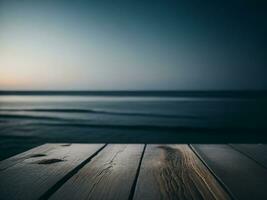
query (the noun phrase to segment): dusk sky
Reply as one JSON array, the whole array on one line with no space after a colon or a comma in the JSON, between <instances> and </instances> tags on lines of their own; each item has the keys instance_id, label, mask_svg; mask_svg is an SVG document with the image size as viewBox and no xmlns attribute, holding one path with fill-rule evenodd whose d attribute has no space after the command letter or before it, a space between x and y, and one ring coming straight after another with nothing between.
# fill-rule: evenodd
<instances>
[{"instance_id":1,"label":"dusk sky","mask_svg":"<svg viewBox=\"0 0 267 200\"><path fill-rule=\"evenodd\" d=\"M267 89L267 36L267 6L264 0L246 1L237 0L221 1L212 0L206 1L159 1L155 0L147 1L60 1L0 0L0 90L145 90L149 89L170 90L247 89Z\"/></svg>"}]
</instances>

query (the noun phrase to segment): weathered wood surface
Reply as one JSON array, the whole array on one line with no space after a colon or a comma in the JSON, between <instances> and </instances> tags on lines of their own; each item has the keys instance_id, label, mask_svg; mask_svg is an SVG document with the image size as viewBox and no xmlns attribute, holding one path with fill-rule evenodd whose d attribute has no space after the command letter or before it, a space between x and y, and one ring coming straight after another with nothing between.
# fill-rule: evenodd
<instances>
[{"instance_id":1,"label":"weathered wood surface","mask_svg":"<svg viewBox=\"0 0 267 200\"><path fill-rule=\"evenodd\" d=\"M43 155L47 154L47 152L51 151L51 150L56 148L60 144L48 144L50 145L44 144L46 145L42 145L19 154L7 159L0 162L0 172L23 161L24 160L28 159L35 156L37 157L41 157ZM37 153L38 152L40 153Z\"/></svg>"},{"instance_id":2,"label":"weathered wood surface","mask_svg":"<svg viewBox=\"0 0 267 200\"><path fill-rule=\"evenodd\" d=\"M141 166L140 172L137 183L134 196L134 200L145 199L153 200L160 199L192 199L196 200L201 199L230 199L227 193L226 193L205 166L191 150L188 145L147 145Z\"/></svg>"},{"instance_id":3,"label":"weathered wood surface","mask_svg":"<svg viewBox=\"0 0 267 200\"><path fill-rule=\"evenodd\" d=\"M231 144L232 147L240 152L245 154L252 159L257 162L261 165L267 169L267 145L261 144Z\"/></svg>"},{"instance_id":4,"label":"weathered wood surface","mask_svg":"<svg viewBox=\"0 0 267 200\"><path fill-rule=\"evenodd\" d=\"M130 193L136 174L144 146L140 144L129 144L131 145L123 144L111 144L101 151L92 161L88 163L76 174L63 185L51 198L52 200L71 199L69 200L77 199L81 200L86 199L117 199L121 200L129 198Z\"/></svg>"},{"instance_id":5,"label":"weathered wood surface","mask_svg":"<svg viewBox=\"0 0 267 200\"><path fill-rule=\"evenodd\" d=\"M47 144L37 148L33 149L23 154L14 157L2 162L1 164L0 179L0 199L6 200L20 199L25 200L37 199L81 163L87 159L102 147L103 147L103 144Z\"/></svg>"},{"instance_id":6,"label":"weathered wood surface","mask_svg":"<svg viewBox=\"0 0 267 200\"><path fill-rule=\"evenodd\" d=\"M232 148L228 145L192 145L195 150L209 167L224 184L236 199L244 200L259 199L267 199L267 194L266 190L267 182L267 170L253 160L241 153Z\"/></svg>"},{"instance_id":7,"label":"weathered wood surface","mask_svg":"<svg viewBox=\"0 0 267 200\"><path fill-rule=\"evenodd\" d=\"M136 144L110 144L106 146L102 144L46 144L30 150L0 162L0 200L27 199L51 199L55 200L64 199L145 199L187 199L229 199L233 198L242 200L251 199L267 199L266 186L267 182L266 155L266 145L232 145L191 145L191 149L188 145L150 145Z\"/></svg>"}]
</instances>

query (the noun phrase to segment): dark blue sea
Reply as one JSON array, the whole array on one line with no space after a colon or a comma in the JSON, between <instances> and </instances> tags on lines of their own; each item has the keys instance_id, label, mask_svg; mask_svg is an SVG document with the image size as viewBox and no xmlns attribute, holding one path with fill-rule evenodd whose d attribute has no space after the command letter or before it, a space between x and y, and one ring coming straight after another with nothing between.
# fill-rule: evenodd
<instances>
[{"instance_id":1,"label":"dark blue sea","mask_svg":"<svg viewBox=\"0 0 267 200\"><path fill-rule=\"evenodd\" d=\"M1 92L0 96L0 160L38 145L48 142L69 142L92 143L229 143L261 143L267 141L267 99L265 94L257 93L220 93L198 92L192 93L186 92L91 92Z\"/></svg>"}]
</instances>

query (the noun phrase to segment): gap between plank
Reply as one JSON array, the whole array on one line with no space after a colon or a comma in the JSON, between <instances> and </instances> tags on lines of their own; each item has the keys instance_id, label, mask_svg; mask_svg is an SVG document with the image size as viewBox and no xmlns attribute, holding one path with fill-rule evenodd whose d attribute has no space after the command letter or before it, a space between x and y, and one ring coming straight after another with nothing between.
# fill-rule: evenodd
<instances>
[{"instance_id":1,"label":"gap between plank","mask_svg":"<svg viewBox=\"0 0 267 200\"><path fill-rule=\"evenodd\" d=\"M213 176L218 182L221 187L227 192L231 199L236 200L238 199L235 197L234 196L227 186L223 183L223 182L215 173L202 158L195 148L190 144L188 144L189 147L193 152L199 159L204 165Z\"/></svg>"},{"instance_id":2,"label":"gap between plank","mask_svg":"<svg viewBox=\"0 0 267 200\"><path fill-rule=\"evenodd\" d=\"M82 168L88 163L100 152L108 145L106 144L100 148L93 154L85 160L80 164L78 165L55 184L44 193L39 199L40 200L46 200L52 196L61 186L65 183L74 175Z\"/></svg>"},{"instance_id":3,"label":"gap between plank","mask_svg":"<svg viewBox=\"0 0 267 200\"><path fill-rule=\"evenodd\" d=\"M137 183L137 182L139 175L141 167L142 162L146 148L147 144L145 144L142 152L140 160L138 166L134 181L131 188L128 200L132 200L134 196L135 190Z\"/></svg>"},{"instance_id":4,"label":"gap between plank","mask_svg":"<svg viewBox=\"0 0 267 200\"><path fill-rule=\"evenodd\" d=\"M236 151L240 153L248 158L252 160L265 169L267 169L265 166L251 156L247 153L242 151L243 150L240 150L231 144L228 144L228 146L229 146L235 150Z\"/></svg>"}]
</instances>

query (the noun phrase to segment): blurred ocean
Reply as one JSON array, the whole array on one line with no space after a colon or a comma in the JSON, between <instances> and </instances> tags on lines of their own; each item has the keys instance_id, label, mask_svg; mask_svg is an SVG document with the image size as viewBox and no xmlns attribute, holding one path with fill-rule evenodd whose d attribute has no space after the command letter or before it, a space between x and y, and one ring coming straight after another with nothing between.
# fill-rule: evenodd
<instances>
[{"instance_id":1,"label":"blurred ocean","mask_svg":"<svg viewBox=\"0 0 267 200\"><path fill-rule=\"evenodd\" d=\"M38 145L48 142L66 142L99 143L111 142L116 143L221 143L234 142L251 143L267 141L267 103L265 95L213 95L208 93L190 94L156 92L146 93L139 92L131 93L124 92L90 93L79 93L65 92L63 93L22 93L0 94L0 159L2 159Z\"/></svg>"}]
</instances>

